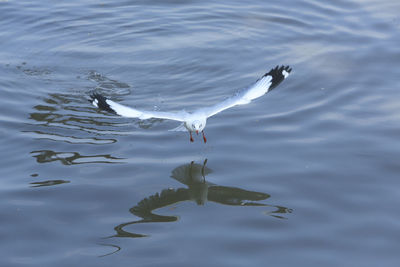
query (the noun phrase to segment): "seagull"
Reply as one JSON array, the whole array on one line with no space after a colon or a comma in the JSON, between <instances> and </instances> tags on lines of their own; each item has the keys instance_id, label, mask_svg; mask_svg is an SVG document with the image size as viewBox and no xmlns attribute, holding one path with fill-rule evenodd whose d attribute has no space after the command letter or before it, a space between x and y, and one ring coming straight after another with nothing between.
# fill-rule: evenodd
<instances>
[{"instance_id":1,"label":"seagull","mask_svg":"<svg viewBox=\"0 0 400 267\"><path fill-rule=\"evenodd\" d=\"M262 96L276 87L285 79L288 77L292 69L288 66L276 66L250 86L238 91L232 96L219 103L212 106L200 108L192 112L181 111L177 112L146 111L133 108L122 105L104 97L104 96L98 93L94 93L90 95L91 99L89 101L96 107L100 109L123 117L136 118L143 120L154 118L174 120L181 122L181 125L171 131L189 131L190 137L190 142L194 141L192 134L194 132L198 135L201 131L204 143L208 142L204 134L204 130L208 118L217 114L222 111L237 105L242 105L250 103L253 100Z\"/></svg>"}]
</instances>

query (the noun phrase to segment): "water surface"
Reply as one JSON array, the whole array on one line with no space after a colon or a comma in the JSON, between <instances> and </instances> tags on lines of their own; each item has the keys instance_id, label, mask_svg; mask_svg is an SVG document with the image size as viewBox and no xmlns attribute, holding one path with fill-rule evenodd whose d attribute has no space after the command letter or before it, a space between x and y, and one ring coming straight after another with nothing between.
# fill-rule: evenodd
<instances>
[{"instance_id":1,"label":"water surface","mask_svg":"<svg viewBox=\"0 0 400 267\"><path fill-rule=\"evenodd\" d=\"M0 266L266 266L288 266L300 264L306 266L399 266L400 217L397 208L399 204L400 110L399 94L400 60L400 4L396 1L335 1L328 3L310 0L300 1L72 1L65 3L0 0L0 124L1 166L0 193L1 227ZM293 74L275 90L250 104L233 108L209 119L206 130L208 142L204 145L200 135L190 144L188 133L167 131L177 126L175 122L155 119L144 121L117 117L95 109L87 100L90 92L97 91L118 102L139 108L154 110L190 110L218 102L251 83L277 64L291 65Z\"/></svg>"}]
</instances>

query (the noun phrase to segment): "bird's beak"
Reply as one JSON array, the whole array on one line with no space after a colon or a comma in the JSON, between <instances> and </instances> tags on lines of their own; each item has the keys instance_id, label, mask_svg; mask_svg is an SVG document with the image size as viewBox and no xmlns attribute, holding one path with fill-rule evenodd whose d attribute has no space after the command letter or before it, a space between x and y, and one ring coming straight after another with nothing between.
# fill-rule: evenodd
<instances>
[{"instance_id":1,"label":"bird's beak","mask_svg":"<svg viewBox=\"0 0 400 267\"><path fill-rule=\"evenodd\" d=\"M199 132L197 129L196 132L197 136Z\"/></svg>"}]
</instances>

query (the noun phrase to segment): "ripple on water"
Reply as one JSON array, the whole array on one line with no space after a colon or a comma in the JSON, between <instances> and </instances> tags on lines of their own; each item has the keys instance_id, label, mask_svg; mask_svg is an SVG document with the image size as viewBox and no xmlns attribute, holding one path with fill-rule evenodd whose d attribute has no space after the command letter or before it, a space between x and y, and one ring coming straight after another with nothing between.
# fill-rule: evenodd
<instances>
[{"instance_id":1,"label":"ripple on water","mask_svg":"<svg viewBox=\"0 0 400 267\"><path fill-rule=\"evenodd\" d=\"M358 0L326 2L307 0L294 2L286 0L267 3L258 0L242 2L184 1L114 1L110 2L82 1L50 3L46 1L0 1L0 73L1 196L2 225L0 235L4 244L0 250L0 265L11 266L24 264L77 266L152 265L218 265L222 266L255 265L290 266L300 263L310 266L372 265L397 266L399 215L393 211L398 201L399 115L399 1ZM120 103L144 109L170 110L193 109L218 102L254 81L277 63L293 66L292 75L274 91L248 105L236 107L210 118L206 127L207 144L203 144L200 135L190 144L188 133L168 132L178 124L163 120L141 121L118 117L98 110L87 101L91 92L97 91Z\"/></svg>"}]
</instances>

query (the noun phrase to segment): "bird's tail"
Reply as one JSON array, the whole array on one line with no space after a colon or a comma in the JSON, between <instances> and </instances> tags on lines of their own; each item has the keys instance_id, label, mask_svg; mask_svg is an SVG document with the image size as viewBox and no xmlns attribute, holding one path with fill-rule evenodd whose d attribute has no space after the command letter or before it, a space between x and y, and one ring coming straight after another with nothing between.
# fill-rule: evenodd
<instances>
[{"instance_id":1,"label":"bird's tail","mask_svg":"<svg viewBox=\"0 0 400 267\"><path fill-rule=\"evenodd\" d=\"M184 123L181 123L178 127L168 130L171 131L187 131L186 126L185 128Z\"/></svg>"}]
</instances>

